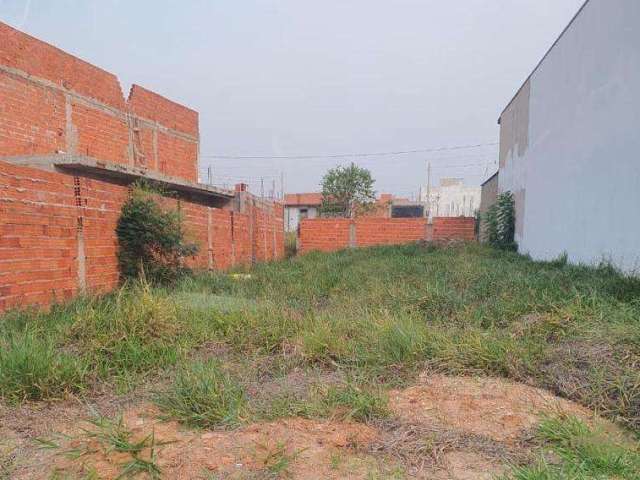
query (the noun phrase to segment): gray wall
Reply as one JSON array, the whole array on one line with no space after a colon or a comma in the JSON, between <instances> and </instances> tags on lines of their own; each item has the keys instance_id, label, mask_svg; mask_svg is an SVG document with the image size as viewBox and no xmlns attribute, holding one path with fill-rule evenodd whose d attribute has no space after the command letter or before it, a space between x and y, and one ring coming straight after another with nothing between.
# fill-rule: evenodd
<instances>
[{"instance_id":1,"label":"gray wall","mask_svg":"<svg viewBox=\"0 0 640 480\"><path fill-rule=\"evenodd\" d=\"M498 188L498 174L496 174L483 184L481 188L481 198L479 210L480 218L480 241L485 241L486 233L486 223L484 220L485 215L489 209L497 200Z\"/></svg>"},{"instance_id":2,"label":"gray wall","mask_svg":"<svg viewBox=\"0 0 640 480\"><path fill-rule=\"evenodd\" d=\"M314 206L285 206L285 230L288 232L293 232L297 230L299 224L300 216L300 209L307 209L307 218L316 218L318 215L318 208Z\"/></svg>"},{"instance_id":3,"label":"gray wall","mask_svg":"<svg viewBox=\"0 0 640 480\"><path fill-rule=\"evenodd\" d=\"M522 251L537 259L553 259L566 252L570 261L594 264L606 259L625 271L640 273L640 0L590 0L501 116L499 192L512 191L516 201L516 239Z\"/></svg>"}]
</instances>

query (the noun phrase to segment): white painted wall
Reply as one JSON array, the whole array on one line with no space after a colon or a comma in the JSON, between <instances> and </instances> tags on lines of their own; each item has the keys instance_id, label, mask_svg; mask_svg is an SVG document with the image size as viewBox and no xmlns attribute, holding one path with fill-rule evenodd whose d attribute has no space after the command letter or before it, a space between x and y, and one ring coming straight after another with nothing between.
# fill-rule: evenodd
<instances>
[{"instance_id":1,"label":"white painted wall","mask_svg":"<svg viewBox=\"0 0 640 480\"><path fill-rule=\"evenodd\" d=\"M430 195L427 195L427 186L423 187L422 201L430 204L430 217L469 216L474 216L475 212L480 207L481 191L481 186L467 186L462 179L443 178L438 186L432 186L430 189Z\"/></svg>"},{"instance_id":2,"label":"white painted wall","mask_svg":"<svg viewBox=\"0 0 640 480\"><path fill-rule=\"evenodd\" d=\"M301 214L300 210L307 209L307 218L316 218L318 215L318 208L310 206L309 207L303 206L285 206L285 230L289 232L293 232L297 230L299 223Z\"/></svg>"},{"instance_id":3,"label":"white painted wall","mask_svg":"<svg viewBox=\"0 0 640 480\"><path fill-rule=\"evenodd\" d=\"M531 77L527 116L526 87L502 116L499 191L513 191L516 198L520 225L516 237L522 251L537 259L553 259L566 252L571 261L593 264L607 259L624 271L640 273L640 0L591 0L585 7ZM525 140L518 130L529 137Z\"/></svg>"}]
</instances>

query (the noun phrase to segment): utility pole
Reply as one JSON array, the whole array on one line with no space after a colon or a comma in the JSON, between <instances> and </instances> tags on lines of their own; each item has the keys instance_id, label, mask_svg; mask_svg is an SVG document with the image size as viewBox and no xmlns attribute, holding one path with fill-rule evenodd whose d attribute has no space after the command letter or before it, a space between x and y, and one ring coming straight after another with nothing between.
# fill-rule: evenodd
<instances>
[{"instance_id":1,"label":"utility pole","mask_svg":"<svg viewBox=\"0 0 640 480\"><path fill-rule=\"evenodd\" d=\"M271 197L272 200L275 199L276 195L276 183L275 178L272 178L272 182Z\"/></svg>"},{"instance_id":2,"label":"utility pole","mask_svg":"<svg viewBox=\"0 0 640 480\"><path fill-rule=\"evenodd\" d=\"M427 218L430 218L431 214L431 162L427 160Z\"/></svg>"},{"instance_id":3,"label":"utility pole","mask_svg":"<svg viewBox=\"0 0 640 480\"><path fill-rule=\"evenodd\" d=\"M285 182L284 171L281 171L280 175L281 191L281 199L284 200L285 190Z\"/></svg>"},{"instance_id":4,"label":"utility pole","mask_svg":"<svg viewBox=\"0 0 640 480\"><path fill-rule=\"evenodd\" d=\"M212 183L212 167L210 166L208 166L207 174L208 176L208 180L207 182L210 186Z\"/></svg>"},{"instance_id":5,"label":"utility pole","mask_svg":"<svg viewBox=\"0 0 640 480\"><path fill-rule=\"evenodd\" d=\"M261 188L261 198L264 199L264 178L262 177L260 178Z\"/></svg>"}]
</instances>

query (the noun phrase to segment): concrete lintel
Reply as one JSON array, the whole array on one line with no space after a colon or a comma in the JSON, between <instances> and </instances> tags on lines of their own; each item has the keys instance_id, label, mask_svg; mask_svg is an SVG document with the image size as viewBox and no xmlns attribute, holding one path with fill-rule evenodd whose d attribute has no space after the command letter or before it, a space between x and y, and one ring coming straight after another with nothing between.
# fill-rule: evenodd
<instances>
[{"instance_id":1,"label":"concrete lintel","mask_svg":"<svg viewBox=\"0 0 640 480\"><path fill-rule=\"evenodd\" d=\"M13 164L50 170L56 170L72 172L84 172L105 177L132 182L138 179L145 179L158 184L172 191L183 192L203 196L213 197L226 200L233 199L235 195L234 191L208 185L187 181L176 177L166 176L152 170L134 166L110 162L82 155L60 154L56 155L6 157L0 157L1 161Z\"/></svg>"}]
</instances>

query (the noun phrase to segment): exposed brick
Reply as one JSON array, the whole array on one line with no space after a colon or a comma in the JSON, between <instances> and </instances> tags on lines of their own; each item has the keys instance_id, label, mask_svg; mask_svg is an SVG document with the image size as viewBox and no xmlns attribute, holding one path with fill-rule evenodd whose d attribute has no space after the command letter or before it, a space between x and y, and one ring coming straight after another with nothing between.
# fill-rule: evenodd
<instances>
[{"instance_id":1,"label":"exposed brick","mask_svg":"<svg viewBox=\"0 0 640 480\"><path fill-rule=\"evenodd\" d=\"M159 123L167 127L190 135L196 137L199 135L198 126L199 121L197 112L167 99L138 85L133 84L129 96L128 103L132 112L139 116Z\"/></svg>"},{"instance_id":2,"label":"exposed brick","mask_svg":"<svg viewBox=\"0 0 640 480\"><path fill-rule=\"evenodd\" d=\"M0 156L51 155L64 152L81 154L116 163L134 165L191 181L197 181L199 132L198 113L137 85L133 85L128 100L124 99L116 76L10 27L0 22ZM90 291L105 292L117 287L119 279L115 230L122 205L128 197L128 187L93 178L80 177L79 186L73 176L0 162L0 310L29 305L44 305L69 298L79 292L79 236L83 240L85 285ZM244 192L250 206L247 211L235 212L171 198L161 200L168 206L180 208L184 216L187 237L199 245L200 251L188 264L193 267L227 269L236 265L282 258L284 254L283 205L271 202L261 202Z\"/></svg>"},{"instance_id":3,"label":"exposed brick","mask_svg":"<svg viewBox=\"0 0 640 480\"><path fill-rule=\"evenodd\" d=\"M0 22L0 156L37 155L53 155L61 152L81 154L112 162L136 165L191 181L198 180L198 113L137 85L133 85L128 101L124 100L119 82L116 76L10 27Z\"/></svg>"},{"instance_id":4,"label":"exposed brick","mask_svg":"<svg viewBox=\"0 0 640 480\"><path fill-rule=\"evenodd\" d=\"M90 178L80 178L79 193L82 200L80 207L75 204L74 179L70 175L17 166L0 161L0 310L29 305L47 305L53 301L62 301L79 292L78 273L78 246L77 225L78 217L82 217L82 223L86 269L86 287L92 292L107 292L119 284L116 227L122 205L128 197L128 187ZM199 245L199 251L195 258L189 260L189 266L198 269L209 269L209 243L214 268L224 270L237 265L282 258L284 254L283 209L281 204L251 200L249 212L239 213L166 197L161 202L168 207L181 209L187 238Z\"/></svg>"},{"instance_id":5,"label":"exposed brick","mask_svg":"<svg viewBox=\"0 0 640 480\"><path fill-rule=\"evenodd\" d=\"M435 241L456 240L475 241L474 225L475 219L465 217L435 218L431 227L424 218L400 219L376 217L364 217L353 220L347 219L305 219L301 221L299 233L300 252L304 253L314 250L330 252L346 248L350 246L350 228L355 228L355 246L360 247L380 245L393 245L410 243L422 240L431 240Z\"/></svg>"}]
</instances>

